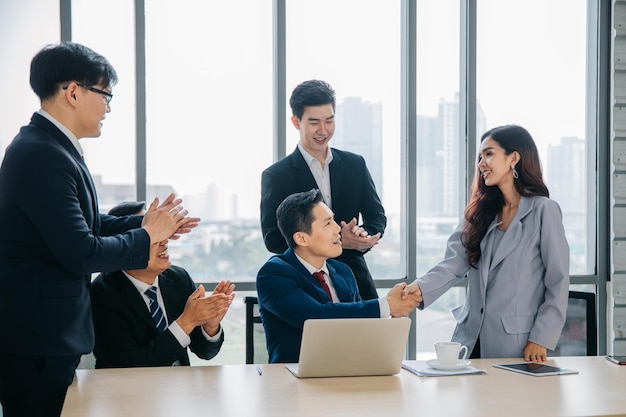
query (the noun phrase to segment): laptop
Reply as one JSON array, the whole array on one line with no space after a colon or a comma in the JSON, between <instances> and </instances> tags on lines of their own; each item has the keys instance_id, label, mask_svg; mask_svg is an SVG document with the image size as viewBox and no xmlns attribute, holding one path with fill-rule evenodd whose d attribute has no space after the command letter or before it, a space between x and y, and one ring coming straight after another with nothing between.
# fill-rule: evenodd
<instances>
[{"instance_id":1,"label":"laptop","mask_svg":"<svg viewBox=\"0 0 626 417\"><path fill-rule=\"evenodd\" d=\"M310 319L305 321L298 364L287 364L286 368L299 378L393 375L400 372L405 353L411 320L407 318L346 318L342 319Z\"/></svg>"}]
</instances>

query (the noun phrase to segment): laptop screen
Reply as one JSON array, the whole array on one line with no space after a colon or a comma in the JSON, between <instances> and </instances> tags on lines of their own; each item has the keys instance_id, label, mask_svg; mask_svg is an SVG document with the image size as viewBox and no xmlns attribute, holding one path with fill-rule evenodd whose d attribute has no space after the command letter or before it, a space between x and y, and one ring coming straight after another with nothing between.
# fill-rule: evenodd
<instances>
[{"instance_id":1,"label":"laptop screen","mask_svg":"<svg viewBox=\"0 0 626 417\"><path fill-rule=\"evenodd\" d=\"M285 366L299 378L314 377L362 376L391 375L400 372L402 361L405 356L405 352L411 322L409 318L392 318L388 319L372 318L356 318L352 319L312 319L305 321L300 355L298 364L290 364Z\"/></svg>"}]
</instances>

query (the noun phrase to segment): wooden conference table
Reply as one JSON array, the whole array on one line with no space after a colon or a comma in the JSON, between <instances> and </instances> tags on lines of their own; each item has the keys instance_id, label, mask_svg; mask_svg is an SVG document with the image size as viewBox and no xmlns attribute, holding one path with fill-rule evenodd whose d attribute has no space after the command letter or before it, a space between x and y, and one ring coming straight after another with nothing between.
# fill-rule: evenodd
<instances>
[{"instance_id":1,"label":"wooden conference table","mask_svg":"<svg viewBox=\"0 0 626 417\"><path fill-rule=\"evenodd\" d=\"M191 367L78 370L74 383L69 388L62 417L131 416L272 416L422 416L579 416L626 415L626 366L620 366L598 357L562 357L549 360L549 364L578 370L580 374L538 377L529 376L491 367L493 363L516 362L520 360L492 359L472 360L472 366L488 371L486 375L419 377L405 370L394 376L302 379L297 379L281 364L259 365L263 375L258 374L256 365L234 365Z\"/></svg>"}]
</instances>

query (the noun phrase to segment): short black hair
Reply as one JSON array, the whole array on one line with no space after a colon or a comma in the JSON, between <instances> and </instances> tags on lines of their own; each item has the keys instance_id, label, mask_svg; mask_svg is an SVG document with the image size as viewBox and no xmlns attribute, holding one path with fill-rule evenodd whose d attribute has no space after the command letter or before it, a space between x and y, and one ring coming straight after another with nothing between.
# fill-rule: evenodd
<instances>
[{"instance_id":1,"label":"short black hair","mask_svg":"<svg viewBox=\"0 0 626 417\"><path fill-rule=\"evenodd\" d=\"M111 87L117 83L118 79L116 71L106 58L86 46L71 42L60 42L62 43L48 45L41 49L31 60L30 71L30 85L37 96L42 100L52 97L57 93L59 86L72 81L88 86L101 85L105 87Z\"/></svg>"},{"instance_id":2,"label":"short black hair","mask_svg":"<svg viewBox=\"0 0 626 417\"><path fill-rule=\"evenodd\" d=\"M290 248L294 249L298 246L293 239L293 234L300 231L310 234L312 230L312 224L314 220L313 211L314 207L323 201L321 192L317 189L312 189L310 191L295 193L288 196L281 202L276 211L278 227Z\"/></svg>"},{"instance_id":3,"label":"short black hair","mask_svg":"<svg viewBox=\"0 0 626 417\"><path fill-rule=\"evenodd\" d=\"M336 99L335 92L331 86L327 82L319 80L309 80L298 84L293 91L289 102L292 110L292 114L298 118L298 120L302 120L305 107L312 106L319 106L328 104L332 105L333 110L335 110L335 103Z\"/></svg>"},{"instance_id":4,"label":"short black hair","mask_svg":"<svg viewBox=\"0 0 626 417\"><path fill-rule=\"evenodd\" d=\"M109 210L108 213L110 215L119 216L123 216L134 215L145 208L145 202L141 201L130 201L124 202L118 204Z\"/></svg>"}]
</instances>

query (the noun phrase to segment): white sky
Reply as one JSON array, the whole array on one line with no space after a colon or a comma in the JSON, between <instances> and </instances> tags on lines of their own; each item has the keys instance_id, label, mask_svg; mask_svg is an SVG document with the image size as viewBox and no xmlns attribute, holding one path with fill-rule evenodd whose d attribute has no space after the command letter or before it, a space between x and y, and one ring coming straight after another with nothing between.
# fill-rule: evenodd
<instances>
[{"instance_id":1,"label":"white sky","mask_svg":"<svg viewBox=\"0 0 626 417\"><path fill-rule=\"evenodd\" d=\"M257 216L261 170L271 163L272 119L271 0L229 1L182 0L175 2L147 1L148 64L149 183L173 183L180 194L199 193L212 183L240 195L241 209ZM478 0L478 95L489 127L513 122L529 128L541 150L565 136L585 137L585 0ZM400 102L400 3L387 0L294 0L287 2L287 94L303 79L316 78L328 80L337 91L339 103L346 97L359 96L369 102L383 102L384 182L387 209L399 203ZM103 173L105 182L134 183L134 58L132 2L121 0L77 0L73 1L74 39L105 55L118 70L120 80L100 138L83 140L92 174ZM33 54L43 45L58 41L57 7L57 2L0 0L0 56L6 57L0 65L0 149L4 148L39 105L28 85L28 65ZM440 99L452 100L458 90L459 0L418 1L418 109L421 114L434 116ZM289 124L287 151L293 148L298 134Z\"/></svg>"}]
</instances>

